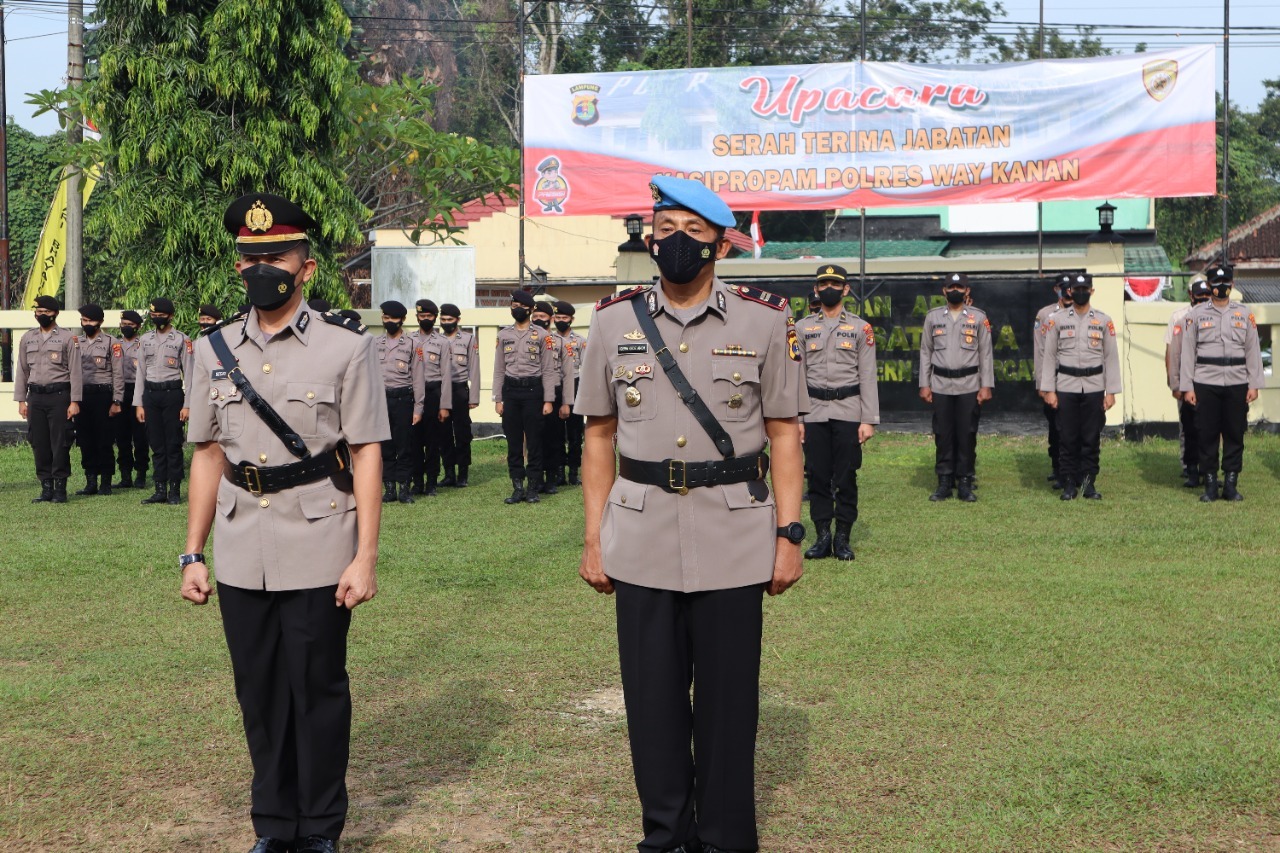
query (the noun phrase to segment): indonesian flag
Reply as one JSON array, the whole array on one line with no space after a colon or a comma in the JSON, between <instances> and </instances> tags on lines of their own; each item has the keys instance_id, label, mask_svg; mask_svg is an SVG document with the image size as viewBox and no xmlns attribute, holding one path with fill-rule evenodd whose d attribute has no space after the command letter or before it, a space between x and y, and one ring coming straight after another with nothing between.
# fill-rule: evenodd
<instances>
[{"instance_id":1,"label":"indonesian flag","mask_svg":"<svg viewBox=\"0 0 1280 853\"><path fill-rule=\"evenodd\" d=\"M1132 300L1146 302L1160 301L1166 284L1165 277L1131 277L1125 277L1125 290Z\"/></svg>"},{"instance_id":2,"label":"indonesian flag","mask_svg":"<svg viewBox=\"0 0 1280 853\"><path fill-rule=\"evenodd\" d=\"M759 210L753 212L750 230L753 246L753 257L758 260L762 254L762 250L765 243L761 230L759 220Z\"/></svg>"}]
</instances>

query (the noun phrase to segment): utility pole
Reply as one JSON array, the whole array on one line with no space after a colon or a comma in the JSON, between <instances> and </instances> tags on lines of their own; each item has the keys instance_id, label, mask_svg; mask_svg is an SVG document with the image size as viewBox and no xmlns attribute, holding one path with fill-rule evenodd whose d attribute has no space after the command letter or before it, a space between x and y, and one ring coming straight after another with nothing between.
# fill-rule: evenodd
<instances>
[{"instance_id":1,"label":"utility pole","mask_svg":"<svg viewBox=\"0 0 1280 853\"><path fill-rule=\"evenodd\" d=\"M10 310L11 288L10 283L7 184L7 105L5 93L4 3L0 0L0 310ZM0 377L4 382L12 381L11 355L12 351L11 331L4 329L0 331Z\"/></svg>"},{"instance_id":2,"label":"utility pole","mask_svg":"<svg viewBox=\"0 0 1280 853\"><path fill-rule=\"evenodd\" d=\"M1223 108L1222 159L1222 261L1224 265L1230 263L1229 248L1229 164L1230 118L1229 84L1230 76L1230 0L1224 0L1223 41Z\"/></svg>"},{"instance_id":3,"label":"utility pole","mask_svg":"<svg viewBox=\"0 0 1280 853\"><path fill-rule=\"evenodd\" d=\"M67 170L66 249L64 308L75 311L81 305L83 294L83 192L79 168L72 166ZM83 40L83 0L70 0L68 7L68 89L73 89L83 82L85 64ZM67 140L74 148L82 142L82 118L78 110L73 107L68 118Z\"/></svg>"}]
</instances>

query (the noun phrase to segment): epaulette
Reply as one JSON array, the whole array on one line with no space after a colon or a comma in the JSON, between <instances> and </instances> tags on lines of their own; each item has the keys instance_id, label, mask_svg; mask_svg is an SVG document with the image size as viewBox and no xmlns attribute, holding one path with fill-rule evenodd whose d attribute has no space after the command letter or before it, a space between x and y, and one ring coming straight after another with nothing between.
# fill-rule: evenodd
<instances>
[{"instance_id":1,"label":"epaulette","mask_svg":"<svg viewBox=\"0 0 1280 853\"><path fill-rule=\"evenodd\" d=\"M326 312L320 315L325 322L331 325L337 326L358 334L362 334L366 332L367 328L365 325L357 321L332 312Z\"/></svg>"},{"instance_id":2,"label":"epaulette","mask_svg":"<svg viewBox=\"0 0 1280 853\"><path fill-rule=\"evenodd\" d=\"M609 296L603 298L596 303L595 310L599 310L610 305L631 299L650 288L644 285L640 285L623 290Z\"/></svg>"},{"instance_id":3,"label":"epaulette","mask_svg":"<svg viewBox=\"0 0 1280 853\"><path fill-rule=\"evenodd\" d=\"M788 307L789 303L785 297L752 286L735 284L729 286L729 290L741 297L770 307L776 310L784 310Z\"/></svg>"}]
</instances>

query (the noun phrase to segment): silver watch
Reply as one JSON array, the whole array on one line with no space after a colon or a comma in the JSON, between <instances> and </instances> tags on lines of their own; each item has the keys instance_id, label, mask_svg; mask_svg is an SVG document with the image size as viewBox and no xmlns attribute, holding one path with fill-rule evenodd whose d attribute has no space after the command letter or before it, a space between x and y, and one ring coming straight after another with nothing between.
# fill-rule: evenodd
<instances>
[{"instance_id":1,"label":"silver watch","mask_svg":"<svg viewBox=\"0 0 1280 853\"><path fill-rule=\"evenodd\" d=\"M206 561L203 553L179 554L179 565L180 569L184 569L189 565L196 563L202 563Z\"/></svg>"}]
</instances>

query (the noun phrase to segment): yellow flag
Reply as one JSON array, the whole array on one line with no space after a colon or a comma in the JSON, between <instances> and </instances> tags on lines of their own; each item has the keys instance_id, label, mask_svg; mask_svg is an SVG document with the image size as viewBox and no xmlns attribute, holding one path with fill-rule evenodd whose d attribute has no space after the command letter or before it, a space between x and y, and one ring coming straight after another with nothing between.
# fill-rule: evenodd
<instances>
[{"instance_id":1,"label":"yellow flag","mask_svg":"<svg viewBox=\"0 0 1280 853\"><path fill-rule=\"evenodd\" d=\"M37 253L30 269L22 305L33 309L37 297L43 295L56 296L60 286L66 259L65 247L66 241L67 182L65 174L55 193L52 205L42 230ZM96 183L97 169L82 173L81 180L83 203L87 205L91 193Z\"/></svg>"}]
</instances>

